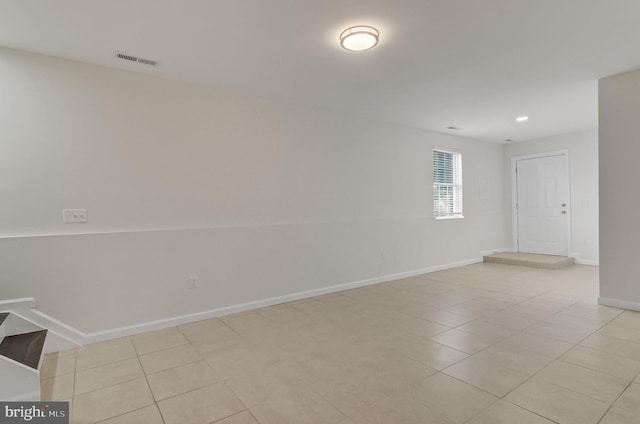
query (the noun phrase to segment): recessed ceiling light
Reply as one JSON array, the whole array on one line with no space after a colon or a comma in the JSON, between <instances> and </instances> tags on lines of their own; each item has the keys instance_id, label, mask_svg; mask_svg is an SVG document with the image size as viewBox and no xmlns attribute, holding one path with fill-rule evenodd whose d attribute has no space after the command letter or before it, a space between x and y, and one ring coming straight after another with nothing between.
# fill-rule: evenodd
<instances>
[{"instance_id":1,"label":"recessed ceiling light","mask_svg":"<svg viewBox=\"0 0 640 424\"><path fill-rule=\"evenodd\" d=\"M368 50L376 46L379 40L379 33L377 29L369 26L354 26L343 31L340 35L340 45L347 50L354 51L361 51Z\"/></svg>"},{"instance_id":2,"label":"recessed ceiling light","mask_svg":"<svg viewBox=\"0 0 640 424\"><path fill-rule=\"evenodd\" d=\"M521 117L517 117L516 120L518 122L524 122L528 120L530 118L527 116L519 116Z\"/></svg>"}]
</instances>

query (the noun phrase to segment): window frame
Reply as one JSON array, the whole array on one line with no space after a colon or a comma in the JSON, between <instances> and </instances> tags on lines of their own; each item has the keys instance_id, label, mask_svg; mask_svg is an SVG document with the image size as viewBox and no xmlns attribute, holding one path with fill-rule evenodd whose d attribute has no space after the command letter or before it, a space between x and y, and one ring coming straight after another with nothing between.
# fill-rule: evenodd
<instances>
[{"instance_id":1,"label":"window frame","mask_svg":"<svg viewBox=\"0 0 640 424\"><path fill-rule=\"evenodd\" d=\"M433 188L432 199L433 203L432 207L434 219L438 220L459 219L464 218L464 193L462 155L462 151L443 148L432 148L432 178ZM442 183L436 181L436 153L444 153L452 156L452 163L451 174L453 183ZM450 208L453 212L442 214L442 206L439 210L436 205L437 200L436 189L450 186L452 199Z\"/></svg>"}]
</instances>

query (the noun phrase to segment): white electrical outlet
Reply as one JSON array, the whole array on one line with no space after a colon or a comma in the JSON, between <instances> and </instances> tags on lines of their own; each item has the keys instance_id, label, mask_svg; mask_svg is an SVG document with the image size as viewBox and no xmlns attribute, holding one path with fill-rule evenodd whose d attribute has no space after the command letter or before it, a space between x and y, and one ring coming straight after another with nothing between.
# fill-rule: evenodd
<instances>
[{"instance_id":1,"label":"white electrical outlet","mask_svg":"<svg viewBox=\"0 0 640 424\"><path fill-rule=\"evenodd\" d=\"M88 223L87 209L63 209L63 223L67 224L74 223Z\"/></svg>"},{"instance_id":2,"label":"white electrical outlet","mask_svg":"<svg viewBox=\"0 0 640 424\"><path fill-rule=\"evenodd\" d=\"M189 288L193 290L197 289L199 286L199 277L195 275L189 277Z\"/></svg>"}]
</instances>

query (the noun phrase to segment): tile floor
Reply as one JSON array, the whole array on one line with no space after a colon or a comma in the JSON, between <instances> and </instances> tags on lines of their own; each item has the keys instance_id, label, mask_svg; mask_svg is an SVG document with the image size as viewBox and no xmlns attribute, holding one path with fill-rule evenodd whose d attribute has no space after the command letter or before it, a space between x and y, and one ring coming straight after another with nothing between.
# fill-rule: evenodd
<instances>
[{"instance_id":1,"label":"tile floor","mask_svg":"<svg viewBox=\"0 0 640 424\"><path fill-rule=\"evenodd\" d=\"M199 322L100 343L47 356L42 366L42 397L46 400L70 400L74 424L104 423L193 424L330 424L421 423L447 424L640 423L640 314L596 305L598 268L577 265L561 270L546 270L495 264L477 264Z\"/></svg>"}]
</instances>

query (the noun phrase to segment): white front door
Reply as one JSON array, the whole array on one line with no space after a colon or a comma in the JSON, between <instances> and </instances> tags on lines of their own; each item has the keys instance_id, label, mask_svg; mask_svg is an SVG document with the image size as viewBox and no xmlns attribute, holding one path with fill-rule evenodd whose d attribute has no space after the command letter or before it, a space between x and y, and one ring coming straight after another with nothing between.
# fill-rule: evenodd
<instances>
[{"instance_id":1,"label":"white front door","mask_svg":"<svg viewBox=\"0 0 640 424\"><path fill-rule=\"evenodd\" d=\"M563 154L551 156L521 159L516 160L517 197L516 201L518 238L518 252L568 256L569 222L569 187L567 173L567 157Z\"/></svg>"}]
</instances>

